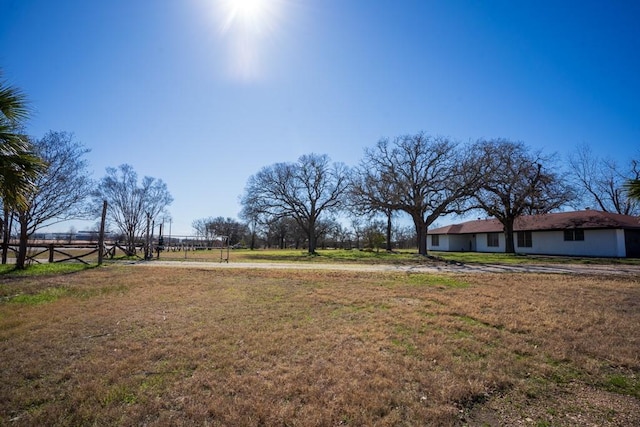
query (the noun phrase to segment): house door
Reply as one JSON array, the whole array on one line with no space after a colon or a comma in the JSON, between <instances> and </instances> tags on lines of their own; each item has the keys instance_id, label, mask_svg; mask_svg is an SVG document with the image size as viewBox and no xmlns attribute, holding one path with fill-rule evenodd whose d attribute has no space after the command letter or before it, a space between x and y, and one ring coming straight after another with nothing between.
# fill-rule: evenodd
<instances>
[{"instance_id":1,"label":"house door","mask_svg":"<svg viewBox=\"0 0 640 427\"><path fill-rule=\"evenodd\" d=\"M469 245L468 250L471 252L475 252L476 250L476 235L474 234L470 237L469 241Z\"/></svg>"}]
</instances>

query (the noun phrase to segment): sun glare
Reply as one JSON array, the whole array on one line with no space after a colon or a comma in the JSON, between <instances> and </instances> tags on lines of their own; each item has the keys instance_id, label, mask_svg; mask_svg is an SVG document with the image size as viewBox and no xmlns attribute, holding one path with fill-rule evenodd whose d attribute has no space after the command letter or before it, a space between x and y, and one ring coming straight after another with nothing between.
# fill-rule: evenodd
<instances>
[{"instance_id":1,"label":"sun glare","mask_svg":"<svg viewBox=\"0 0 640 427\"><path fill-rule=\"evenodd\" d=\"M262 32L271 25L277 1L275 0L220 0L221 10L224 19L222 27L222 32L227 32L232 30L248 32Z\"/></svg>"},{"instance_id":2,"label":"sun glare","mask_svg":"<svg viewBox=\"0 0 640 427\"><path fill-rule=\"evenodd\" d=\"M264 14L265 10L266 0L235 0L234 3L236 9L239 16L245 19L255 20L260 18L260 16Z\"/></svg>"},{"instance_id":3,"label":"sun glare","mask_svg":"<svg viewBox=\"0 0 640 427\"><path fill-rule=\"evenodd\" d=\"M221 35L225 40L229 50L230 60L229 64L232 77L245 81L255 80L261 77L263 73L267 54L268 41L276 32L280 23L283 4L286 0L217 0L216 14L219 20L219 30Z\"/></svg>"}]
</instances>

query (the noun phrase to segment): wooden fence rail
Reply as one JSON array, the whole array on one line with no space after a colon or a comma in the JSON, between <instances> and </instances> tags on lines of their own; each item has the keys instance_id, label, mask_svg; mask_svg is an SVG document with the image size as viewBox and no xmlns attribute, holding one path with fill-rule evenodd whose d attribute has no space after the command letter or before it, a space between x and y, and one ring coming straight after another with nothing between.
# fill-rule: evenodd
<instances>
[{"instance_id":1,"label":"wooden fence rail","mask_svg":"<svg viewBox=\"0 0 640 427\"><path fill-rule=\"evenodd\" d=\"M26 263L35 263L40 264L44 263L79 262L85 264L97 263L98 260L99 244L60 244L48 243L46 244L27 244L27 252ZM119 255L126 255L127 251L123 246L118 243L105 243L103 253L105 257L112 259ZM7 246L8 253L12 253L17 257L18 249L18 244L11 244ZM139 244L136 248L137 253L144 253L144 246ZM137 258L143 259L141 255L136 255Z\"/></svg>"}]
</instances>

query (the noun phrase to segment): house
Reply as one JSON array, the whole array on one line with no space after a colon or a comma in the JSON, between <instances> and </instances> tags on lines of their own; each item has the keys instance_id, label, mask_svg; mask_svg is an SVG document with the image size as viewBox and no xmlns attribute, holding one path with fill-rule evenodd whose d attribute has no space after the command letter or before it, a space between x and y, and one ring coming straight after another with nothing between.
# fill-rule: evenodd
<instances>
[{"instance_id":1,"label":"house","mask_svg":"<svg viewBox=\"0 0 640 427\"><path fill-rule=\"evenodd\" d=\"M640 218L636 217L587 209L582 211L566 212L523 216L516 219L514 226L514 246L517 253L555 255L604 257L640 257ZM439 251L505 252L505 237L502 224L496 219L481 219L428 230L428 250Z\"/></svg>"}]
</instances>

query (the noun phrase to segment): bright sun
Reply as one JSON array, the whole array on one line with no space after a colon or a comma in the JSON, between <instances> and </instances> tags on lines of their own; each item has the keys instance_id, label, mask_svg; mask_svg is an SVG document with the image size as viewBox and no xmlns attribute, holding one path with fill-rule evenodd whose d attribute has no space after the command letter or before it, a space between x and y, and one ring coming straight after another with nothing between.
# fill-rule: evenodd
<instances>
[{"instance_id":1,"label":"bright sun","mask_svg":"<svg viewBox=\"0 0 640 427\"><path fill-rule=\"evenodd\" d=\"M239 26L244 31L260 31L265 25L269 25L268 20L273 12L272 8L274 4L274 0L220 0L221 7L224 17L224 24L222 28L223 32L229 31L232 27Z\"/></svg>"},{"instance_id":2,"label":"bright sun","mask_svg":"<svg viewBox=\"0 0 640 427\"><path fill-rule=\"evenodd\" d=\"M216 14L219 20L219 31L226 43L229 53L229 60L230 71L233 77L245 81L257 80L264 72L264 67L268 64L269 42L278 31L282 19L283 5L289 0L216 0L217 7Z\"/></svg>"},{"instance_id":3,"label":"bright sun","mask_svg":"<svg viewBox=\"0 0 640 427\"><path fill-rule=\"evenodd\" d=\"M249 19L255 19L259 17L264 14L265 6L267 2L266 0L234 0L233 3L238 15Z\"/></svg>"}]
</instances>

